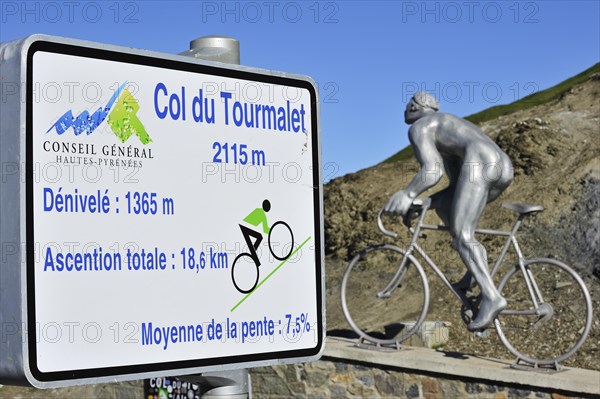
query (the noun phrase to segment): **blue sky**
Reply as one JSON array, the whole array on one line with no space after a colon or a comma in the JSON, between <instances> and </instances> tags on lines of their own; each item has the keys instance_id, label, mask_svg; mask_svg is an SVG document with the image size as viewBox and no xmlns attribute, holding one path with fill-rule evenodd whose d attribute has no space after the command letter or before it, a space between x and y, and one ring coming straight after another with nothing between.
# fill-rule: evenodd
<instances>
[{"instance_id":1,"label":"blue sky","mask_svg":"<svg viewBox=\"0 0 600 399\"><path fill-rule=\"evenodd\" d=\"M241 43L241 62L245 65L309 75L319 84L321 98L321 128L325 180L371 166L390 156L408 144L402 113L407 101L415 90L428 90L439 98L443 111L465 116L494 105L511 102L535 91L547 88L587 68L600 61L600 1L594 1L307 1L274 1L240 2L206 1L54 1L46 2L0 1L0 41L8 41L39 33L76 38L169 53L178 53L187 49L191 39L207 35L222 35L237 38Z\"/></svg>"}]
</instances>

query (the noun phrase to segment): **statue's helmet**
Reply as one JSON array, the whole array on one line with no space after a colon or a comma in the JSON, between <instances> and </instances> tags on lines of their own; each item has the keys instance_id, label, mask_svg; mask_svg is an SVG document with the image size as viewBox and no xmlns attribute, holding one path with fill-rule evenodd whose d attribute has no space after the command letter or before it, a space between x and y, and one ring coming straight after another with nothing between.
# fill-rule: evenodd
<instances>
[{"instance_id":1,"label":"statue's helmet","mask_svg":"<svg viewBox=\"0 0 600 399\"><path fill-rule=\"evenodd\" d=\"M417 92L412 96L412 101L416 104L424 108L428 108L437 111L440 109L440 105L436 98L433 95L426 92Z\"/></svg>"}]
</instances>

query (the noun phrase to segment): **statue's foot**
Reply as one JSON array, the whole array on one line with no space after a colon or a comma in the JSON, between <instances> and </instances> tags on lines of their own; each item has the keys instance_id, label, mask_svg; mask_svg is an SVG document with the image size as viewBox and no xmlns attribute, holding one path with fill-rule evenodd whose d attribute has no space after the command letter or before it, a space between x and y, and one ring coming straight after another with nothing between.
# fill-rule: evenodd
<instances>
[{"instance_id":1,"label":"statue's foot","mask_svg":"<svg viewBox=\"0 0 600 399\"><path fill-rule=\"evenodd\" d=\"M469 331L476 331L481 330L488 326L507 305L506 301L503 297L499 297L493 300L485 299L481 301L477 316L467 327Z\"/></svg>"}]
</instances>

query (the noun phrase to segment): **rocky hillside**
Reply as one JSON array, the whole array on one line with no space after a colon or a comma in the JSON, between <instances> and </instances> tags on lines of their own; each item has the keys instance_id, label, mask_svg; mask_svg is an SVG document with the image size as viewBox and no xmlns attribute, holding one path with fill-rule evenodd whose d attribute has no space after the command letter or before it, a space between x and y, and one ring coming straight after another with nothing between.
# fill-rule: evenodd
<instances>
[{"instance_id":1,"label":"rocky hillside","mask_svg":"<svg viewBox=\"0 0 600 399\"><path fill-rule=\"evenodd\" d=\"M579 76L577 81L570 80L531 99L526 98L503 109L494 110L499 116L488 117L483 113L477 114L476 122L512 159L515 169L515 180L502 196L486 208L479 226L508 229L514 221L514 213L500 207L502 202L518 202L543 205L546 211L526 220L519 238L525 254L561 259L574 266L585 279L592 293L596 313L600 311L600 235L599 231L600 211L600 74L597 65ZM325 188L325 228L328 305L327 323L329 331L349 329L340 309L339 286L347 260L361 248L384 241L376 226L376 213L394 192L406 186L419 167L409 147L387 162L331 181ZM508 357L507 352L496 353L486 344L476 345L459 318L454 317L460 307L448 290L432 283L432 296L440 305L431 309L428 319L452 320L453 328L447 350ZM465 269L455 255L447 266L450 249L448 235L433 233L427 237L426 249L434 249L432 258L444 267L450 280L460 277ZM600 323L596 314L592 333L580 355L575 356L572 365L600 369ZM492 260L498 241L483 239ZM429 215L429 223L440 223L435 216ZM443 188L442 183L427 195ZM398 223L397 230L406 230ZM406 236L398 241L406 243Z\"/></svg>"}]
</instances>

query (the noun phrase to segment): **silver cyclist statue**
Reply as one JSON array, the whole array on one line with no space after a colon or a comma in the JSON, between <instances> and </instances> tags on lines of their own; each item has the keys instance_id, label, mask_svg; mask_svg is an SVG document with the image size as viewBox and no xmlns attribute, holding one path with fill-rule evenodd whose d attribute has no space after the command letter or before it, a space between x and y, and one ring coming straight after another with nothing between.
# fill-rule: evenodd
<instances>
[{"instance_id":1,"label":"silver cyclist statue","mask_svg":"<svg viewBox=\"0 0 600 399\"><path fill-rule=\"evenodd\" d=\"M384 213L406 215L413 202L420 194L438 184L445 172L449 180L449 186L431 197L433 208L441 219L450 229L453 249L457 250L467 269L466 275L453 286L465 292L478 283L481 293L481 300L477 314L468 326L468 330L475 331L485 328L508 304L496 288L490 276L486 250L475 238L475 231L486 204L496 199L509 185L513 178L513 167L510 159L500 148L475 125L459 117L450 114L438 112L440 105L433 95L423 92L417 92L407 105L404 115L406 124L412 125L407 134L421 168L405 189L395 193L383 208Z\"/></svg>"}]
</instances>

